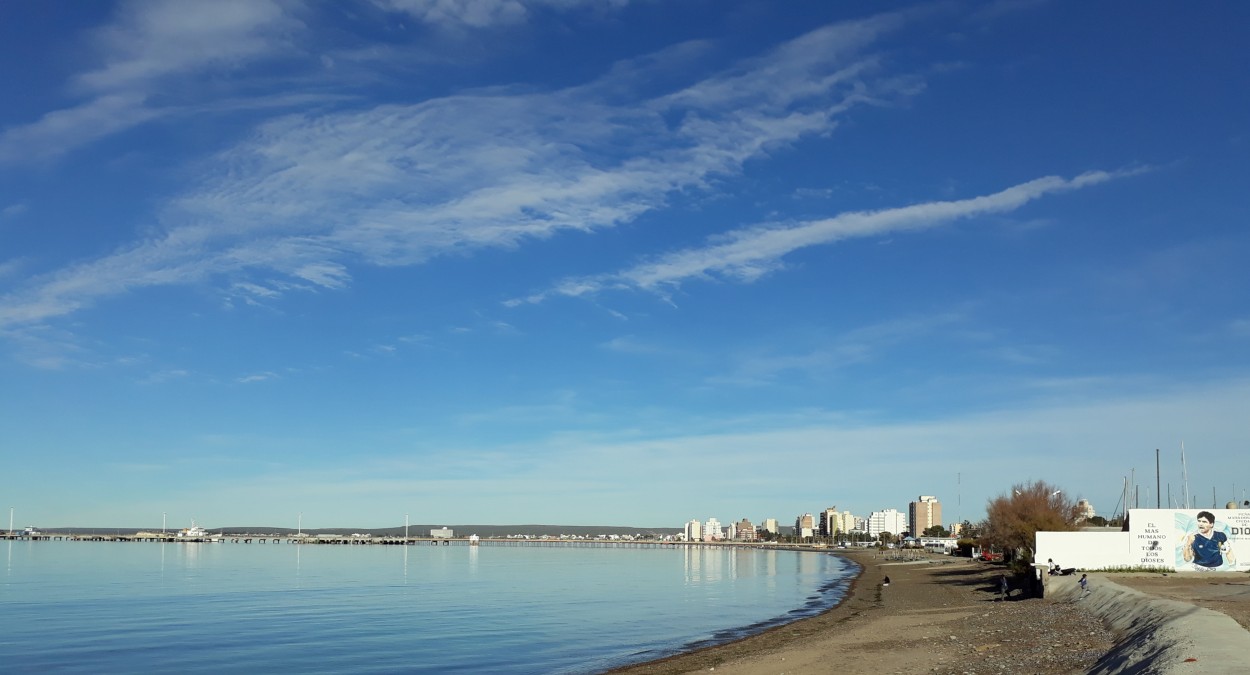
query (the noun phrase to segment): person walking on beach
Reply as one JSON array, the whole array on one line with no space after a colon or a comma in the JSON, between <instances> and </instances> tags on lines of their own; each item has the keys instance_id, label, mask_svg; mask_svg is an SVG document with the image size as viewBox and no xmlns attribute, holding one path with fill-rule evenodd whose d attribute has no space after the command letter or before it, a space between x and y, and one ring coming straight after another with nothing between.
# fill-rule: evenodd
<instances>
[{"instance_id":1,"label":"person walking on beach","mask_svg":"<svg viewBox=\"0 0 1250 675\"><path fill-rule=\"evenodd\" d=\"M1088 586L1088 580L1086 574L1082 574L1082 575L1078 582L1082 592L1078 600L1083 598L1087 596L1091 592Z\"/></svg>"},{"instance_id":2,"label":"person walking on beach","mask_svg":"<svg viewBox=\"0 0 1250 675\"><path fill-rule=\"evenodd\" d=\"M1006 574L1000 574L998 583L999 589L1000 601L1004 601L1008 599L1009 595L1009 583Z\"/></svg>"}]
</instances>

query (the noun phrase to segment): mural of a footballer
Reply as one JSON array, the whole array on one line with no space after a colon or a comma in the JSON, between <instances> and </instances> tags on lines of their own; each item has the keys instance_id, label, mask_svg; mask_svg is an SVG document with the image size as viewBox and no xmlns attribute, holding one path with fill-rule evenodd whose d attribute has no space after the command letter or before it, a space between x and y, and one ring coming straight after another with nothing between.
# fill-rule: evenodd
<instances>
[{"instance_id":1,"label":"mural of a footballer","mask_svg":"<svg viewBox=\"0 0 1250 675\"><path fill-rule=\"evenodd\" d=\"M1215 531L1215 516L1210 511L1200 511L1196 518L1197 531L1187 533L1181 545L1181 551L1184 561L1193 565L1195 570L1214 570L1236 564L1235 555L1228 542L1228 535L1223 531Z\"/></svg>"}]
</instances>

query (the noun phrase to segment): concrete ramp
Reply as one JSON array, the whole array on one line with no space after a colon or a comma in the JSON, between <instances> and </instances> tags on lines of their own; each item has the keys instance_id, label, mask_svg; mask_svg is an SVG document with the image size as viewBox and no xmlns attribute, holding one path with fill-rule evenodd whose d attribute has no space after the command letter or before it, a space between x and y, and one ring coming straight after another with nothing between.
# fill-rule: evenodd
<instances>
[{"instance_id":1,"label":"concrete ramp","mask_svg":"<svg viewBox=\"0 0 1250 675\"><path fill-rule=\"evenodd\" d=\"M1133 675L1245 675L1250 672L1250 633L1227 615L1190 604L1149 595L1114 583L1104 575L1090 575L1089 580L1090 593L1082 599L1077 577L1053 577L1047 580L1046 596L1058 602L1073 602L1102 619L1121 639L1089 672L1094 675L1128 674Z\"/></svg>"}]
</instances>

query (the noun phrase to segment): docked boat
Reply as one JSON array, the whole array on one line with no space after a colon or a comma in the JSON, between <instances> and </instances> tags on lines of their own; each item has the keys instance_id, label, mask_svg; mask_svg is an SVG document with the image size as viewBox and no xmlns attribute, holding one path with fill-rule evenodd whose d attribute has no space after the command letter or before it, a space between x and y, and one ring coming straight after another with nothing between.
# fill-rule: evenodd
<instances>
[{"instance_id":1,"label":"docked boat","mask_svg":"<svg viewBox=\"0 0 1250 675\"><path fill-rule=\"evenodd\" d=\"M191 528L186 528L181 530L177 533L176 537L180 539L185 539L200 540L205 539L209 536L208 532L204 528L197 526L193 519Z\"/></svg>"}]
</instances>

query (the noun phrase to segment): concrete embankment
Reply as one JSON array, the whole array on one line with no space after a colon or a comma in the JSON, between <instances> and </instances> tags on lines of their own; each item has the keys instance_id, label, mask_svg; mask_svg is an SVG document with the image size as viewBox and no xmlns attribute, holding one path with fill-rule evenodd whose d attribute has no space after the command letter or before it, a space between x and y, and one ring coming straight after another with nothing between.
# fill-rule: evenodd
<instances>
[{"instance_id":1,"label":"concrete embankment","mask_svg":"<svg viewBox=\"0 0 1250 675\"><path fill-rule=\"evenodd\" d=\"M1245 675L1250 669L1250 633L1229 616L1191 604L1152 596L1110 581L1106 575L1090 576L1090 593L1082 599L1080 587L1074 582L1048 584L1047 596L1056 601L1072 601L1098 616L1121 637L1115 646L1089 672L1093 675L1129 674L1136 675L1174 675L1200 673L1204 675Z\"/></svg>"}]
</instances>

